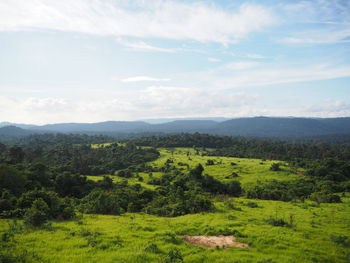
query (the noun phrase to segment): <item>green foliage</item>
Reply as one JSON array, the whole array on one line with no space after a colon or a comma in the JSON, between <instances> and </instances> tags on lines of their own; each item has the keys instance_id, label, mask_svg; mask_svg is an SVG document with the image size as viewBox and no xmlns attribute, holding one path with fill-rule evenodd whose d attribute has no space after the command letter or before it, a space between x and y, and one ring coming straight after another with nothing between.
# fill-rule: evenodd
<instances>
[{"instance_id":1,"label":"green foliage","mask_svg":"<svg viewBox=\"0 0 350 263\"><path fill-rule=\"evenodd\" d=\"M209 159L208 159L206 163L206 165L214 165L215 164L213 160Z\"/></svg>"},{"instance_id":2,"label":"green foliage","mask_svg":"<svg viewBox=\"0 0 350 263\"><path fill-rule=\"evenodd\" d=\"M335 194L331 194L324 192L315 192L310 195L310 200L314 201L318 203L340 203L342 202L340 197L339 196Z\"/></svg>"},{"instance_id":3,"label":"green foliage","mask_svg":"<svg viewBox=\"0 0 350 263\"><path fill-rule=\"evenodd\" d=\"M60 174L56 177L54 182L55 190L61 197L67 197L65 196L80 198L84 196L90 192L94 187L95 186L92 182L87 180L86 176L84 176L76 174L70 174L69 172L65 172L61 174Z\"/></svg>"},{"instance_id":4,"label":"green foliage","mask_svg":"<svg viewBox=\"0 0 350 263\"><path fill-rule=\"evenodd\" d=\"M88 195L81 200L81 204L80 209L82 212L89 213L111 214L118 215L122 213L123 211L120 205L121 201L119 196L112 192L108 192L101 190L97 189L93 191Z\"/></svg>"},{"instance_id":5,"label":"green foliage","mask_svg":"<svg viewBox=\"0 0 350 263\"><path fill-rule=\"evenodd\" d=\"M20 171L14 166L6 164L0 164L0 186L2 189L6 189L8 190L15 195L19 195L24 191L27 181L26 177L23 172L24 171Z\"/></svg>"},{"instance_id":6,"label":"green foliage","mask_svg":"<svg viewBox=\"0 0 350 263\"><path fill-rule=\"evenodd\" d=\"M266 220L267 223L273 226L283 227L285 226L289 226L289 225L284 219L278 218L270 218Z\"/></svg>"},{"instance_id":7,"label":"green foliage","mask_svg":"<svg viewBox=\"0 0 350 263\"><path fill-rule=\"evenodd\" d=\"M279 163L273 163L270 168L271 171L280 171L281 170L280 165Z\"/></svg>"},{"instance_id":8,"label":"green foliage","mask_svg":"<svg viewBox=\"0 0 350 263\"><path fill-rule=\"evenodd\" d=\"M332 235L330 239L335 243L338 245L345 247L349 247L350 245L350 240L348 236L340 235Z\"/></svg>"},{"instance_id":9,"label":"green foliage","mask_svg":"<svg viewBox=\"0 0 350 263\"><path fill-rule=\"evenodd\" d=\"M175 248L172 249L167 253L164 263L170 263L183 262L183 257L179 249Z\"/></svg>"},{"instance_id":10,"label":"green foliage","mask_svg":"<svg viewBox=\"0 0 350 263\"><path fill-rule=\"evenodd\" d=\"M56 219L67 220L73 218L75 214L72 201L68 198L60 199L56 193L52 191L42 190L33 190L25 193L19 198L17 204L18 208L25 210L31 208L36 200L40 199L44 201L47 205L49 210L48 209L47 215L52 219Z\"/></svg>"},{"instance_id":11,"label":"green foliage","mask_svg":"<svg viewBox=\"0 0 350 263\"><path fill-rule=\"evenodd\" d=\"M156 244L152 243L151 244L147 246L144 250L145 251L151 253L158 254L162 253L162 252Z\"/></svg>"},{"instance_id":12,"label":"green foliage","mask_svg":"<svg viewBox=\"0 0 350 263\"><path fill-rule=\"evenodd\" d=\"M24 221L27 225L36 226L36 227L41 226L46 223L49 218L49 208L48 206L42 198L35 200L32 205L26 212L24 216Z\"/></svg>"},{"instance_id":13,"label":"green foliage","mask_svg":"<svg viewBox=\"0 0 350 263\"><path fill-rule=\"evenodd\" d=\"M259 207L257 203L255 202L248 202L245 204L247 207L254 208L258 208Z\"/></svg>"},{"instance_id":14,"label":"green foliage","mask_svg":"<svg viewBox=\"0 0 350 263\"><path fill-rule=\"evenodd\" d=\"M290 201L299 198L303 199L309 196L313 192L314 182L309 180L303 179L288 181L280 181L274 180L262 182L258 182L252 186L248 189L246 189L246 196L249 198L258 199L273 200Z\"/></svg>"}]
</instances>

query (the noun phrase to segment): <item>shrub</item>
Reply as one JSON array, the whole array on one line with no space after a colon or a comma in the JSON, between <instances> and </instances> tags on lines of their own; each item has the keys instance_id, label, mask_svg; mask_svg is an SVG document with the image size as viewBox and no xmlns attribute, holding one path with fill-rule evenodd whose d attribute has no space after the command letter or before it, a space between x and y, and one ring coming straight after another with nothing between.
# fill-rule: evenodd
<instances>
[{"instance_id":1,"label":"shrub","mask_svg":"<svg viewBox=\"0 0 350 263\"><path fill-rule=\"evenodd\" d=\"M179 244L181 243L181 239L178 238L175 233L168 232L164 234L164 236L163 240L166 242L174 244Z\"/></svg>"},{"instance_id":2,"label":"shrub","mask_svg":"<svg viewBox=\"0 0 350 263\"><path fill-rule=\"evenodd\" d=\"M318 203L340 203L342 202L340 197L338 195L325 193L326 192L315 192L310 195L310 200L314 201Z\"/></svg>"},{"instance_id":3,"label":"shrub","mask_svg":"<svg viewBox=\"0 0 350 263\"><path fill-rule=\"evenodd\" d=\"M279 163L274 163L270 166L270 170L273 171L280 171L281 170L280 165Z\"/></svg>"},{"instance_id":4,"label":"shrub","mask_svg":"<svg viewBox=\"0 0 350 263\"><path fill-rule=\"evenodd\" d=\"M35 200L32 205L32 207L27 210L24 216L24 220L26 224L34 226L40 226L47 222L49 218L49 208L43 199L39 199Z\"/></svg>"},{"instance_id":5,"label":"shrub","mask_svg":"<svg viewBox=\"0 0 350 263\"><path fill-rule=\"evenodd\" d=\"M273 226L277 226L281 227L288 226L288 224L285 220L281 219L274 218L270 218L266 220L267 223Z\"/></svg>"},{"instance_id":6,"label":"shrub","mask_svg":"<svg viewBox=\"0 0 350 263\"><path fill-rule=\"evenodd\" d=\"M158 246L156 244L152 243L143 250L150 253L159 254L163 252L158 248Z\"/></svg>"},{"instance_id":7,"label":"shrub","mask_svg":"<svg viewBox=\"0 0 350 263\"><path fill-rule=\"evenodd\" d=\"M181 253L178 248L174 248L170 250L167 255L165 259L165 263L170 263L183 262L183 257Z\"/></svg>"},{"instance_id":8,"label":"shrub","mask_svg":"<svg viewBox=\"0 0 350 263\"><path fill-rule=\"evenodd\" d=\"M258 208L259 207L257 203L253 202L249 202L245 204L247 207L254 208Z\"/></svg>"},{"instance_id":9,"label":"shrub","mask_svg":"<svg viewBox=\"0 0 350 263\"><path fill-rule=\"evenodd\" d=\"M116 194L112 192L108 192L100 190L94 190L88 195L82 199L81 210L86 213L108 214L112 214L117 215L121 214L122 210L119 203L120 203L120 199Z\"/></svg>"},{"instance_id":10,"label":"shrub","mask_svg":"<svg viewBox=\"0 0 350 263\"><path fill-rule=\"evenodd\" d=\"M206 165L208 166L213 165L215 164L213 160L209 159L206 161Z\"/></svg>"},{"instance_id":11,"label":"shrub","mask_svg":"<svg viewBox=\"0 0 350 263\"><path fill-rule=\"evenodd\" d=\"M346 236L341 236L343 235L336 236L332 235L331 238L332 241L338 245L345 247L349 247L350 245L349 238Z\"/></svg>"}]
</instances>

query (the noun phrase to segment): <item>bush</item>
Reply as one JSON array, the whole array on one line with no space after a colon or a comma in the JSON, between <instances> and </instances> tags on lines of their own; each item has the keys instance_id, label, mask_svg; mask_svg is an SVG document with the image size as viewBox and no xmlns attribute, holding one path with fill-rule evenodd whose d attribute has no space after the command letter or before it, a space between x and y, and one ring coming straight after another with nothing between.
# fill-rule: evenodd
<instances>
[{"instance_id":1,"label":"bush","mask_svg":"<svg viewBox=\"0 0 350 263\"><path fill-rule=\"evenodd\" d=\"M215 164L213 160L209 159L206 161L206 165L208 165L206 166L213 165Z\"/></svg>"},{"instance_id":2,"label":"bush","mask_svg":"<svg viewBox=\"0 0 350 263\"><path fill-rule=\"evenodd\" d=\"M170 263L183 262L183 257L181 253L178 248L174 248L170 250L167 255L165 259L165 263Z\"/></svg>"},{"instance_id":3,"label":"bush","mask_svg":"<svg viewBox=\"0 0 350 263\"><path fill-rule=\"evenodd\" d=\"M270 166L270 170L273 171L280 171L281 170L280 165L279 163L274 163Z\"/></svg>"},{"instance_id":4,"label":"bush","mask_svg":"<svg viewBox=\"0 0 350 263\"><path fill-rule=\"evenodd\" d=\"M43 199L39 199L35 200L32 205L32 207L27 210L24 216L24 222L29 225L34 226L40 226L46 223L49 218L49 208Z\"/></svg>"},{"instance_id":5,"label":"bush","mask_svg":"<svg viewBox=\"0 0 350 263\"><path fill-rule=\"evenodd\" d=\"M274 218L270 218L266 220L267 223L273 226L277 226L281 227L288 226L288 224L285 220L281 219Z\"/></svg>"},{"instance_id":6,"label":"bush","mask_svg":"<svg viewBox=\"0 0 350 263\"><path fill-rule=\"evenodd\" d=\"M164 234L164 236L163 240L166 242L178 245L179 244L182 242L181 239L178 238L175 233L168 232Z\"/></svg>"},{"instance_id":7,"label":"bush","mask_svg":"<svg viewBox=\"0 0 350 263\"><path fill-rule=\"evenodd\" d=\"M247 207L254 208L258 208L259 207L257 203L253 202L249 202L245 204Z\"/></svg>"},{"instance_id":8,"label":"bush","mask_svg":"<svg viewBox=\"0 0 350 263\"><path fill-rule=\"evenodd\" d=\"M108 214L120 215L122 212L122 210L120 206L120 197L114 193L100 190L97 189L93 191L90 194L83 198L81 203L80 210L85 213Z\"/></svg>"},{"instance_id":9,"label":"bush","mask_svg":"<svg viewBox=\"0 0 350 263\"><path fill-rule=\"evenodd\" d=\"M325 193L326 192L315 192L310 195L310 200L314 201L318 203L340 203L342 202L340 197L338 195Z\"/></svg>"},{"instance_id":10,"label":"bush","mask_svg":"<svg viewBox=\"0 0 350 263\"><path fill-rule=\"evenodd\" d=\"M349 247L350 246L350 242L348 237L346 236L341 236L343 235L336 236L332 235L331 238L332 241L338 245L345 247Z\"/></svg>"},{"instance_id":11,"label":"bush","mask_svg":"<svg viewBox=\"0 0 350 263\"><path fill-rule=\"evenodd\" d=\"M159 254L163 252L158 248L158 246L156 244L152 243L143 250L150 253Z\"/></svg>"}]
</instances>

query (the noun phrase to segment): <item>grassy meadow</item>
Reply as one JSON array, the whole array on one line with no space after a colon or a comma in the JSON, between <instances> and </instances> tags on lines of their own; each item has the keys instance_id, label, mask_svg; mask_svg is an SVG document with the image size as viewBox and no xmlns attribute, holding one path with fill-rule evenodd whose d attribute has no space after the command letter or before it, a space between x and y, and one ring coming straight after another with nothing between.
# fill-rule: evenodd
<instances>
[{"instance_id":1,"label":"grassy meadow","mask_svg":"<svg viewBox=\"0 0 350 263\"><path fill-rule=\"evenodd\" d=\"M39 228L24 226L20 220L16 221L4 219L0 219L0 232L3 240L0 248L8 255L17 255L18 262L82 263L87 262L182 262L178 259L183 257L183 262L194 263L206 262L239 263L258 262L262 263L299 262L350 262L350 195L344 195L342 199L343 203L335 204L319 204L309 201L288 202L231 198L220 196L214 197L215 212L193 214L171 218L159 217L141 213L127 213L119 216L79 214L76 219L69 221L53 221L47 226ZM274 161L251 159L202 156L191 148L178 148L174 149L159 149L161 154L160 158L148 164L154 167L161 167L168 159L172 160L172 165L185 169L194 168L199 162L203 165L205 173L224 181L239 180L244 188L253 182L271 179L284 180L293 180L298 176L286 165L282 166L282 171L270 171L269 168ZM238 241L250 244L248 248L209 248L187 244L180 239L184 235L222 235L233 234L238 237ZM127 179L131 185L140 183L143 187L154 188L155 186L146 184L150 178L148 173L139 173L144 182L140 182L135 178ZM281 226L271 223L283 219L289 225ZM233 179L226 179L235 171L239 176ZM215 165L205 165L208 159L214 160ZM153 172L152 177L160 177L162 172ZM93 180L100 180L102 176L88 176ZM111 176L114 181L125 180L116 176ZM174 254L180 255L177 260Z\"/></svg>"}]
</instances>

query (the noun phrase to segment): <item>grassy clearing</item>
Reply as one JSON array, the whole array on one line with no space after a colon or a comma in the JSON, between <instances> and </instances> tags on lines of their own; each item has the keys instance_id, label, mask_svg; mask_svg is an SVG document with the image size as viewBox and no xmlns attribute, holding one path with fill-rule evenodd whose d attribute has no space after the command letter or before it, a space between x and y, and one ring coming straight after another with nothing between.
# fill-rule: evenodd
<instances>
[{"instance_id":1,"label":"grassy clearing","mask_svg":"<svg viewBox=\"0 0 350 263\"><path fill-rule=\"evenodd\" d=\"M259 180L262 181L274 179L279 180L292 180L301 176L295 174L288 166L281 166L282 171L270 171L271 164L279 161L264 160L258 159L239 158L211 156L202 156L200 152L197 154L193 148L171 148L173 149L160 148L159 151L161 155L157 160L149 163L150 166L160 168L164 166L165 162L169 159L173 161L172 165L185 171L185 172L193 168L200 163L204 166L204 173L212 176L223 181L237 180L241 182L243 188L247 187L249 184L254 183ZM137 184L138 183L145 187L152 189L155 187L146 183L150 180L150 178L148 173L138 173L143 178L143 182L138 181L136 178L131 178L127 179L130 184ZM88 176L89 179L97 181L103 178L100 176ZM156 178L161 177L163 173L159 172L153 172L152 176ZM117 182L126 179L115 176L112 176L113 181ZM237 173L239 177L227 179L233 172ZM206 165L207 160L213 160L215 164L213 165ZM237 165L232 165L233 162ZM182 165L187 164L188 166Z\"/></svg>"},{"instance_id":2,"label":"grassy clearing","mask_svg":"<svg viewBox=\"0 0 350 263\"><path fill-rule=\"evenodd\" d=\"M273 201L251 200L240 198L215 201L219 212L189 215L173 218L164 218L143 214L125 214L121 216L83 215L81 219L68 222L53 222L51 227L34 230L30 229L14 235L12 243L17 251L23 251L40 262L163 262L167 257L167 253L174 248L178 248L184 258L184 262L347 262L350 250L343 245L334 241L334 237L345 236L350 236L350 198L344 198L345 204L324 204L317 206L312 203L292 203ZM237 240L249 243L251 247L247 249L238 248L220 249L212 249L190 245L181 241L181 235L213 235L232 232L242 236ZM292 224L288 227L271 226L267 220L271 218L278 218ZM1 220L0 229L2 234L8 227L9 220ZM259 207L253 208L248 206L248 202L255 202Z\"/></svg>"},{"instance_id":3,"label":"grassy clearing","mask_svg":"<svg viewBox=\"0 0 350 263\"><path fill-rule=\"evenodd\" d=\"M299 176L291 172L290 167L282 166L282 171L275 172L269 170L271 164L278 161L255 159L225 157L211 156L201 156L200 152L197 154L195 150L191 148L184 148L164 149L159 149L162 156L151 164L157 167L163 166L167 159L172 159L174 163L177 167L184 167L177 164L184 163L188 164L190 168L194 168L199 162L203 165L205 173L223 181L228 180L224 177L230 176L234 171L240 176L234 179L241 182L243 186L252 182L256 182L258 180L267 180L271 179L282 180L290 180ZM207 160L213 160L215 164L213 165L206 165ZM232 165L233 162L237 165Z\"/></svg>"}]
</instances>

